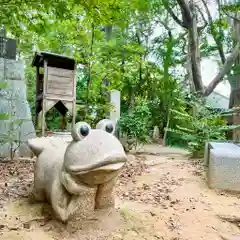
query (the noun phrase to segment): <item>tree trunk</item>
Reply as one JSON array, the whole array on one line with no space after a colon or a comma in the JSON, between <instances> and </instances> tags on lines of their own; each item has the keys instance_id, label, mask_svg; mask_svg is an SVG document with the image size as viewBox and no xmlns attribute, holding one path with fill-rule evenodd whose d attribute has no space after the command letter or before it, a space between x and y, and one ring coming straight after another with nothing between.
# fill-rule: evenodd
<instances>
[{"instance_id":1,"label":"tree trunk","mask_svg":"<svg viewBox=\"0 0 240 240\"><path fill-rule=\"evenodd\" d=\"M218 84L222 81L225 75L228 74L231 69L234 62L239 54L239 46L235 46L234 50L226 60L225 59L222 45L219 39L215 37L214 39L218 47L218 49L223 65L218 74L217 74L206 88L203 85L201 75L200 57L199 46L199 38L198 34L206 25L206 24L200 27L197 26L196 17L196 7L193 0L188 1L186 0L176 0L181 9L182 15L182 19L181 21L173 11L167 0L163 0L163 4L168 12L177 23L182 27L188 30L190 48L188 52L189 56L188 55L189 60L191 57L191 71L188 67L188 74L192 71L192 79L195 90L204 96L210 95ZM206 3L206 0L202 0L208 16L209 24L213 23L209 10ZM216 29L211 29L212 34L216 34ZM199 13L203 16L200 9L198 9ZM207 23L204 17L205 23ZM190 87L193 89L193 86Z\"/></svg>"},{"instance_id":2,"label":"tree trunk","mask_svg":"<svg viewBox=\"0 0 240 240\"><path fill-rule=\"evenodd\" d=\"M191 59L191 64L192 78L195 90L200 93L202 94L204 92L204 88L202 80L201 71L201 63L199 45L199 39L197 25L196 14L196 10L195 6L192 1L190 8L192 11L192 19L190 27L188 30L189 34L190 47Z\"/></svg>"},{"instance_id":3,"label":"tree trunk","mask_svg":"<svg viewBox=\"0 0 240 240\"><path fill-rule=\"evenodd\" d=\"M88 58L88 71L87 88L86 105L86 109L85 113L87 116L89 109L89 96L90 98L89 94L92 83L92 63L91 59L93 54L93 48L94 40L95 34L94 36L95 27L94 23L92 23L91 36L90 50Z\"/></svg>"},{"instance_id":4,"label":"tree trunk","mask_svg":"<svg viewBox=\"0 0 240 240\"><path fill-rule=\"evenodd\" d=\"M191 94L192 93L195 92L195 87L193 83L192 67L191 60L191 52L190 39L188 34L188 38L187 55L187 59L185 67L187 74L186 72L185 79L190 89Z\"/></svg>"},{"instance_id":5,"label":"tree trunk","mask_svg":"<svg viewBox=\"0 0 240 240\"><path fill-rule=\"evenodd\" d=\"M105 26L105 35L106 41L107 41L111 40L112 36L112 32L113 26L112 25L109 25Z\"/></svg>"},{"instance_id":6,"label":"tree trunk","mask_svg":"<svg viewBox=\"0 0 240 240\"><path fill-rule=\"evenodd\" d=\"M237 73L233 75L235 76L230 77L229 80L229 81L231 88L230 98L231 102L231 107L238 108L240 107L240 75ZM240 39L240 22L234 19L235 20L232 20L233 36L233 40L238 46L240 43L239 44ZM234 113L233 120L233 124L240 125L240 111L237 109L236 109ZM234 129L233 132L233 140L238 141L240 140L240 129ZM234 66L240 68L240 57L238 53L238 57L237 55L234 65L236 65ZM236 17L237 18L239 18L240 16L237 12Z\"/></svg>"},{"instance_id":7,"label":"tree trunk","mask_svg":"<svg viewBox=\"0 0 240 240\"><path fill-rule=\"evenodd\" d=\"M129 96L129 106L128 111L130 114L133 110L135 106L135 89L132 85L132 87L130 87Z\"/></svg>"},{"instance_id":8,"label":"tree trunk","mask_svg":"<svg viewBox=\"0 0 240 240\"><path fill-rule=\"evenodd\" d=\"M225 62L225 63L218 73L210 83L207 88L206 88L204 92L204 96L206 96L210 95L215 88L223 79L226 74L228 74L232 67L232 66L239 55L239 46L237 45L234 49L233 51L228 57Z\"/></svg>"}]
</instances>

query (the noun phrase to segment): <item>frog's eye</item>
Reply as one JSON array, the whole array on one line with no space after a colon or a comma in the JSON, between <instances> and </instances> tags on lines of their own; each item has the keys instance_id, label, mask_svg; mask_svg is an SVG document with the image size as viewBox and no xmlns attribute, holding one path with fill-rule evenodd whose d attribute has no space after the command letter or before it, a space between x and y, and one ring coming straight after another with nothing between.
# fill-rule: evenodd
<instances>
[{"instance_id":1,"label":"frog's eye","mask_svg":"<svg viewBox=\"0 0 240 240\"><path fill-rule=\"evenodd\" d=\"M75 124L75 126L72 131L72 137L74 141L79 141L83 139L88 136L91 130L91 128L89 124L85 122L79 122Z\"/></svg>"},{"instance_id":2,"label":"frog's eye","mask_svg":"<svg viewBox=\"0 0 240 240\"><path fill-rule=\"evenodd\" d=\"M114 129L113 124L111 123L107 123L105 126L105 131L109 132L107 133L112 133Z\"/></svg>"},{"instance_id":3,"label":"frog's eye","mask_svg":"<svg viewBox=\"0 0 240 240\"><path fill-rule=\"evenodd\" d=\"M86 137L89 133L90 130L88 126L86 125L84 125L80 127L79 132L81 136Z\"/></svg>"},{"instance_id":4,"label":"frog's eye","mask_svg":"<svg viewBox=\"0 0 240 240\"><path fill-rule=\"evenodd\" d=\"M111 120L107 119L102 119L104 120L101 120L97 123L96 128L96 129L100 129L105 131L111 134L113 134L115 130L115 126L113 122Z\"/></svg>"}]
</instances>

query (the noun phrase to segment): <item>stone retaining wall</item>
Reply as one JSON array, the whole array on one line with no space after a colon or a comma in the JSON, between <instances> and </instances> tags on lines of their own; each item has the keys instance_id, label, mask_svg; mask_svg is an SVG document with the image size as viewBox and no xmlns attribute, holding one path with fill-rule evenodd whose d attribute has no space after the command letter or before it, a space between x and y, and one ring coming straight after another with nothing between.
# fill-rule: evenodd
<instances>
[{"instance_id":1,"label":"stone retaining wall","mask_svg":"<svg viewBox=\"0 0 240 240\"><path fill-rule=\"evenodd\" d=\"M36 137L36 135L32 120L30 109L27 99L26 90L26 85L24 81L24 65L22 61L18 61L0 58L0 81L6 82L8 88L0 88L0 113L5 113L9 115L9 120L0 120L0 157L9 157L10 153L10 142L16 142L14 148L18 146L20 141L20 145L17 152L19 156L27 157L31 154L25 143L27 139ZM6 140L10 140L7 143ZM11 122L10 117L12 120Z\"/></svg>"}]
</instances>

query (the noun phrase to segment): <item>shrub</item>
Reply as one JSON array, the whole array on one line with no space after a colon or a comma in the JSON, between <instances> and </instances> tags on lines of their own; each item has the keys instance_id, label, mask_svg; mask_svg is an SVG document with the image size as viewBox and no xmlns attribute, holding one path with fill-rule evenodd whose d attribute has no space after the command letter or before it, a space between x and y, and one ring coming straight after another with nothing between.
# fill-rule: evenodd
<instances>
[{"instance_id":1,"label":"shrub","mask_svg":"<svg viewBox=\"0 0 240 240\"><path fill-rule=\"evenodd\" d=\"M171 109L171 116L176 119L183 123L181 125L177 125L173 128L165 129L171 133L179 134L177 135L180 136L181 140L187 143L188 148L191 152L193 157L202 157L204 153L205 142L212 140L226 140L226 132L232 130L238 126L235 125L231 126L227 126L227 122L224 118L224 115L220 112L221 113L214 112L206 107L202 102L196 102L193 104L193 108L198 110L193 115L189 113L184 112L180 112L173 109Z\"/></svg>"},{"instance_id":2,"label":"shrub","mask_svg":"<svg viewBox=\"0 0 240 240\"><path fill-rule=\"evenodd\" d=\"M123 113L121 117L118 122L118 126L121 133L125 135L129 139L134 139L136 143L135 146L140 143L145 143L150 141L149 132L149 126L151 118L151 113L147 102L142 100L135 107L133 111Z\"/></svg>"}]
</instances>

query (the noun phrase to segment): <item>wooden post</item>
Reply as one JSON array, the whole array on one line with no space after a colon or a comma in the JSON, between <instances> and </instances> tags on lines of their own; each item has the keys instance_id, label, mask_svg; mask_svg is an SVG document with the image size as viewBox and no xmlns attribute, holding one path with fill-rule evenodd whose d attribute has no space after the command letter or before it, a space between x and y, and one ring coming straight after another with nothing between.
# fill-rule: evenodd
<instances>
[{"instance_id":1,"label":"wooden post","mask_svg":"<svg viewBox=\"0 0 240 240\"><path fill-rule=\"evenodd\" d=\"M77 74L77 65L75 62L74 71L73 87L73 94L72 109L72 129L73 129L75 125L76 111L76 90Z\"/></svg>"},{"instance_id":2,"label":"wooden post","mask_svg":"<svg viewBox=\"0 0 240 240\"><path fill-rule=\"evenodd\" d=\"M164 130L163 143L162 142L163 146L164 146L168 145L166 143L167 138L167 134L169 126L171 114L170 108L168 112L167 122L166 126Z\"/></svg>"},{"instance_id":3,"label":"wooden post","mask_svg":"<svg viewBox=\"0 0 240 240\"><path fill-rule=\"evenodd\" d=\"M46 60L44 60L44 72L43 87L43 95L42 110L42 125L41 123L42 131L42 136L46 135L45 134L45 118L46 102L46 88L48 77L48 69L47 67L48 65Z\"/></svg>"}]
</instances>

